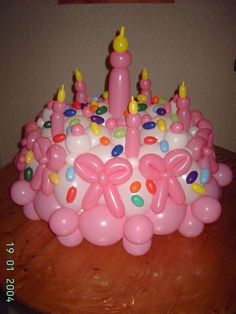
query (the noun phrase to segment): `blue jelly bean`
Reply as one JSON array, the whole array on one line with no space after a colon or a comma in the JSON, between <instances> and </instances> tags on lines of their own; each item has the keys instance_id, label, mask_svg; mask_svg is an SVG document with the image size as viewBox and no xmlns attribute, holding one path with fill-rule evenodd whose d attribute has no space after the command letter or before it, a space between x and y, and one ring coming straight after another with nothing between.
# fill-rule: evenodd
<instances>
[{"instance_id":1,"label":"blue jelly bean","mask_svg":"<svg viewBox=\"0 0 236 314\"><path fill-rule=\"evenodd\" d=\"M69 135L71 134L71 127L67 127L66 130L66 134Z\"/></svg>"},{"instance_id":2,"label":"blue jelly bean","mask_svg":"<svg viewBox=\"0 0 236 314\"><path fill-rule=\"evenodd\" d=\"M120 153L121 155L124 149L123 146L118 144L119 145L117 145L112 149L111 154L113 157L116 157L120 155Z\"/></svg>"},{"instance_id":3,"label":"blue jelly bean","mask_svg":"<svg viewBox=\"0 0 236 314\"><path fill-rule=\"evenodd\" d=\"M143 125L143 128L147 130L152 129L156 127L156 123L153 121L147 121L149 122L145 122Z\"/></svg>"},{"instance_id":4,"label":"blue jelly bean","mask_svg":"<svg viewBox=\"0 0 236 314\"><path fill-rule=\"evenodd\" d=\"M67 117L71 117L75 115L76 114L76 110L71 108L69 109L68 109L64 111L64 115Z\"/></svg>"},{"instance_id":5,"label":"blue jelly bean","mask_svg":"<svg viewBox=\"0 0 236 314\"><path fill-rule=\"evenodd\" d=\"M166 110L163 108L161 107L157 109L156 112L158 115L164 116L166 114Z\"/></svg>"},{"instance_id":6,"label":"blue jelly bean","mask_svg":"<svg viewBox=\"0 0 236 314\"><path fill-rule=\"evenodd\" d=\"M97 124L101 124L105 122L103 121L105 121L103 117L96 115L92 115L90 118L90 119L92 122L96 122Z\"/></svg>"},{"instance_id":7,"label":"blue jelly bean","mask_svg":"<svg viewBox=\"0 0 236 314\"><path fill-rule=\"evenodd\" d=\"M191 184L196 181L196 180L198 176L198 172L196 171L191 171L188 175L186 179L187 184Z\"/></svg>"},{"instance_id":8,"label":"blue jelly bean","mask_svg":"<svg viewBox=\"0 0 236 314\"><path fill-rule=\"evenodd\" d=\"M100 99L96 96L93 96L91 100L94 101L98 101Z\"/></svg>"},{"instance_id":9,"label":"blue jelly bean","mask_svg":"<svg viewBox=\"0 0 236 314\"><path fill-rule=\"evenodd\" d=\"M208 181L210 173L208 168L203 168L202 170L201 168L200 175L200 183L202 184L206 184Z\"/></svg>"},{"instance_id":10,"label":"blue jelly bean","mask_svg":"<svg viewBox=\"0 0 236 314\"><path fill-rule=\"evenodd\" d=\"M162 140L160 143L160 148L163 153L165 153L169 151L169 144L167 140Z\"/></svg>"},{"instance_id":11,"label":"blue jelly bean","mask_svg":"<svg viewBox=\"0 0 236 314\"><path fill-rule=\"evenodd\" d=\"M67 181L72 182L74 180L75 176L75 171L74 166L73 168L72 166L68 168L66 172L66 177Z\"/></svg>"}]
</instances>

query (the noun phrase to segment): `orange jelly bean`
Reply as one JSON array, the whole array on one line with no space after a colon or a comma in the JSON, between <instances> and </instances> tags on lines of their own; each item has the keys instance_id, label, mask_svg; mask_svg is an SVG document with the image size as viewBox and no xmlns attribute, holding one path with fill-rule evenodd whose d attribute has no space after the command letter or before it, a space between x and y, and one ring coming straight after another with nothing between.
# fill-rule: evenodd
<instances>
[{"instance_id":1,"label":"orange jelly bean","mask_svg":"<svg viewBox=\"0 0 236 314\"><path fill-rule=\"evenodd\" d=\"M153 96L152 99L152 103L154 104L158 104L159 102L159 97L157 96Z\"/></svg>"},{"instance_id":2,"label":"orange jelly bean","mask_svg":"<svg viewBox=\"0 0 236 314\"><path fill-rule=\"evenodd\" d=\"M89 108L90 112L95 113L98 108L98 105L97 104L93 104L89 106Z\"/></svg>"},{"instance_id":3,"label":"orange jelly bean","mask_svg":"<svg viewBox=\"0 0 236 314\"><path fill-rule=\"evenodd\" d=\"M105 146L109 145L110 141L111 140L107 137L104 136L100 138L100 143Z\"/></svg>"},{"instance_id":4,"label":"orange jelly bean","mask_svg":"<svg viewBox=\"0 0 236 314\"><path fill-rule=\"evenodd\" d=\"M130 191L133 193L137 193L141 188L141 183L138 181L134 181L130 186Z\"/></svg>"},{"instance_id":5,"label":"orange jelly bean","mask_svg":"<svg viewBox=\"0 0 236 314\"><path fill-rule=\"evenodd\" d=\"M153 180L149 179L147 179L146 182L146 187L149 193L151 194L155 194L156 192L156 186Z\"/></svg>"}]
</instances>

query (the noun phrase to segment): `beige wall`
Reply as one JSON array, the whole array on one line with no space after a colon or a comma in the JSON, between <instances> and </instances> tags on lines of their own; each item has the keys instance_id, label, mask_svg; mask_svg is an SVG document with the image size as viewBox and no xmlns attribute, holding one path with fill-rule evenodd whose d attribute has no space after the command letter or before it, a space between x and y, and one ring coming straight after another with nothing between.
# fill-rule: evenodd
<instances>
[{"instance_id":1,"label":"beige wall","mask_svg":"<svg viewBox=\"0 0 236 314\"><path fill-rule=\"evenodd\" d=\"M15 0L1 0L0 7L1 42L0 77L0 104L1 108L0 123L0 161L2 165L10 161L16 152L21 135L21 127L27 121L34 118L46 101L52 97L60 85L64 83L67 90L67 100L71 101L72 72L76 65L80 67L87 82L89 95L99 95L104 89L105 78L108 71L105 65L105 59L108 55L108 47L120 25L125 25L133 60L131 71L133 94L136 94L136 84L139 72L144 66L148 67L152 81L153 93L168 99L182 80L186 81L193 108L201 109L205 116L211 120L215 129L215 143L236 152L236 75L233 71L233 62L236 57L236 1L226 0L204 1L176 0L174 4L130 4L64 5L57 5L57 1Z\"/></svg>"}]
</instances>

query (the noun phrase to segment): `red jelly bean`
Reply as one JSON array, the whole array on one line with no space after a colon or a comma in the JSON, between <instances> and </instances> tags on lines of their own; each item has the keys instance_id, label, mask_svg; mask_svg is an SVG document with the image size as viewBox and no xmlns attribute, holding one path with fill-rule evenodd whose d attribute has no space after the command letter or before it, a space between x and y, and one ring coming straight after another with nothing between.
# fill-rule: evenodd
<instances>
[{"instance_id":1,"label":"red jelly bean","mask_svg":"<svg viewBox=\"0 0 236 314\"><path fill-rule=\"evenodd\" d=\"M53 137L53 141L54 143L58 143L64 141L66 137L67 136L63 133L60 133L58 134Z\"/></svg>"},{"instance_id":2,"label":"red jelly bean","mask_svg":"<svg viewBox=\"0 0 236 314\"><path fill-rule=\"evenodd\" d=\"M72 107L76 109L80 109L80 103L76 101L73 101L72 106Z\"/></svg>"},{"instance_id":3,"label":"red jelly bean","mask_svg":"<svg viewBox=\"0 0 236 314\"><path fill-rule=\"evenodd\" d=\"M75 198L77 193L77 189L73 186L71 187L70 187L67 193L66 199L68 203L72 203L73 202Z\"/></svg>"},{"instance_id":4,"label":"red jelly bean","mask_svg":"<svg viewBox=\"0 0 236 314\"><path fill-rule=\"evenodd\" d=\"M144 139L144 143L147 144L151 145L156 143L157 141L157 139L153 136L146 136Z\"/></svg>"},{"instance_id":5,"label":"red jelly bean","mask_svg":"<svg viewBox=\"0 0 236 314\"><path fill-rule=\"evenodd\" d=\"M149 193L151 194L155 194L156 192L156 186L153 180L149 179L147 179L146 182L146 187Z\"/></svg>"}]
</instances>

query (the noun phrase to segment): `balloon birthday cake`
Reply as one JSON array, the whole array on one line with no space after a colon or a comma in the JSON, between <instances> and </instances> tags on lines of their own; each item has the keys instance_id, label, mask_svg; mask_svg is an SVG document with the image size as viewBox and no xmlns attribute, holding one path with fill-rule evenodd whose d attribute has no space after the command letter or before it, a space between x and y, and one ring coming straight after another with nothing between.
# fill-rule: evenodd
<instances>
[{"instance_id":1,"label":"balloon birthday cake","mask_svg":"<svg viewBox=\"0 0 236 314\"><path fill-rule=\"evenodd\" d=\"M78 246L84 239L98 246L111 245L121 240L126 251L133 255L143 255L149 251L153 235L165 235L177 231L185 237L197 237L203 230L205 224L212 223L218 219L222 209L219 201L222 186L229 184L232 178L231 170L227 166L216 161L213 144L213 128L209 120L205 119L200 111L190 109L190 102L185 83L181 83L177 92L168 102L153 95L148 71L145 67L141 73L139 81L140 92L136 97L132 97L129 68L132 60L123 26L113 42L113 49L109 57L111 67L108 90L99 97L88 97L86 89L86 83L79 69L75 69L74 100L68 104L65 100L65 89L63 85L59 88L56 98L48 102L34 121L27 123L24 127L22 146L15 160L20 175L11 188L11 197L16 204L22 205L25 216L32 220L41 220L46 221L60 243L68 247Z\"/></svg>"}]
</instances>

